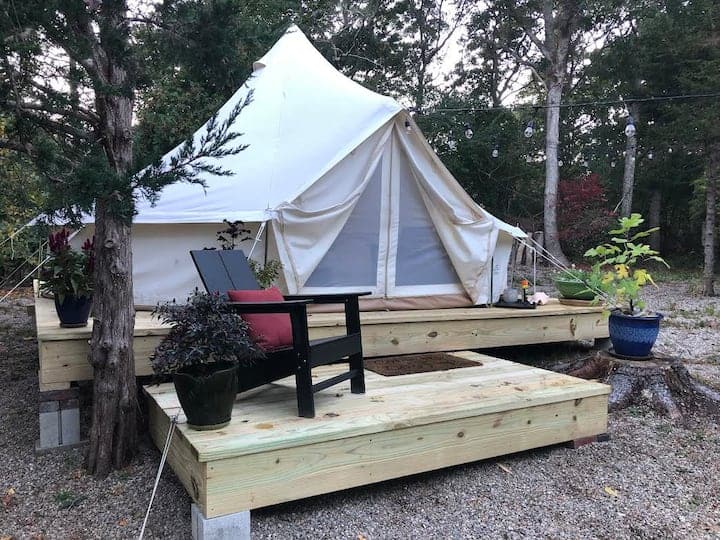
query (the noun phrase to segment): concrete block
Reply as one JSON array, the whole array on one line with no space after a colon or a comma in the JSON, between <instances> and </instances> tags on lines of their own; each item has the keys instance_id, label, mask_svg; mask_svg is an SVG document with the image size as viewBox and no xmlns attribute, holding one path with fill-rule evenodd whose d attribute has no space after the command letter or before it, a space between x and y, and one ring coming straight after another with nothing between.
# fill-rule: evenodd
<instances>
[{"instance_id":1,"label":"concrete block","mask_svg":"<svg viewBox=\"0 0 720 540\"><path fill-rule=\"evenodd\" d=\"M61 435L61 445L73 445L80 442L80 419L79 408L77 405L77 400L69 400L71 401L75 401L75 407L62 407L60 413L60 421L61 427L60 431Z\"/></svg>"},{"instance_id":2,"label":"concrete block","mask_svg":"<svg viewBox=\"0 0 720 540\"><path fill-rule=\"evenodd\" d=\"M250 511L244 511L208 519L203 514L201 510L194 502L191 507L192 533L193 540L250 540L251 536L250 517Z\"/></svg>"},{"instance_id":3,"label":"concrete block","mask_svg":"<svg viewBox=\"0 0 720 540\"><path fill-rule=\"evenodd\" d=\"M48 401L39 403L39 417L40 439L39 444L40 448L51 448L59 446L61 443L60 418L59 403L56 401Z\"/></svg>"}]
</instances>

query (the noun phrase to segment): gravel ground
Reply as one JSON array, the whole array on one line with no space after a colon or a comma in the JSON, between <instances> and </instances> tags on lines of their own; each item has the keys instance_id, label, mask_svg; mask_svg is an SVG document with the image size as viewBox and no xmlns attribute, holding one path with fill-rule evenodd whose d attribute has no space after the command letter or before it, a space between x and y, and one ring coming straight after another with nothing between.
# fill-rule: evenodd
<instances>
[{"instance_id":1,"label":"gravel ground","mask_svg":"<svg viewBox=\"0 0 720 540\"><path fill-rule=\"evenodd\" d=\"M641 406L610 415L611 441L574 450L555 446L253 511L252 524L254 538L345 538L349 539L464 538L720 538L720 476L716 471L720 450L720 425L707 418L691 418L682 424L674 424ZM82 449L36 456L33 449L37 435L37 352L32 321L24 308L33 301L24 295L0 307L0 539L30 539L133 538L139 532L160 456L145 435L135 464L100 481L86 475L82 468ZM705 299L689 295L687 283L663 283L658 291L649 291L649 306L667 313L657 348L660 352L685 356L694 375L720 386L720 299ZM190 500L171 471L164 472L145 538L188 538L190 529ZM524 356L542 364L543 359L562 358L587 353L574 346L524 348L521 353L500 350L501 356Z\"/></svg>"}]
</instances>

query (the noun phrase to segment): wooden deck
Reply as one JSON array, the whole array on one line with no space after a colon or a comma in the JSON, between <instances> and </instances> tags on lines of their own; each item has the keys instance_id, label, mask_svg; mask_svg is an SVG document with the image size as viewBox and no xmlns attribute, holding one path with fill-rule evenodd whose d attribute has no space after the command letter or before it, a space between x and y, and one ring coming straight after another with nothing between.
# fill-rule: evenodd
<instances>
[{"instance_id":1,"label":"wooden deck","mask_svg":"<svg viewBox=\"0 0 720 540\"><path fill-rule=\"evenodd\" d=\"M363 395L350 394L348 386L334 387L316 395L317 418L297 418L292 378L239 396L230 425L218 431L202 432L188 429L172 384L148 387L150 431L157 446L163 448L171 417L179 412L179 420L167 461L206 517L210 518L524 450L601 434L607 430L608 386L469 352L458 352L458 356L479 362L478 366L447 371L388 377L366 371L367 393ZM322 376L337 368L325 367Z\"/></svg>"},{"instance_id":2,"label":"wooden deck","mask_svg":"<svg viewBox=\"0 0 720 540\"><path fill-rule=\"evenodd\" d=\"M468 308L361 313L364 355L370 357L441 351L452 351L529 344L604 338L608 336L607 319L602 316L601 308L590 306L566 306L555 301L534 310L524 310L501 308ZM67 389L72 381L91 380L93 371L87 360L91 328L69 329L60 328L52 300L36 298L35 310L40 363L39 380L41 391ZM134 348L137 375L152 375L149 357L168 329L146 311L139 311L136 316ZM344 332L344 314L316 313L309 316L310 339L326 337Z\"/></svg>"}]
</instances>

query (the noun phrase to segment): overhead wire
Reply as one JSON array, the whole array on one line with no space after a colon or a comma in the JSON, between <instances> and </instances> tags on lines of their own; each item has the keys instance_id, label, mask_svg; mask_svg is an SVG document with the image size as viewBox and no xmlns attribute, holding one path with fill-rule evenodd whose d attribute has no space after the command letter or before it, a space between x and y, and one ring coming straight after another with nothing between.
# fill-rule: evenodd
<instances>
[{"instance_id":1,"label":"overhead wire","mask_svg":"<svg viewBox=\"0 0 720 540\"><path fill-rule=\"evenodd\" d=\"M641 98L620 98L609 100L605 100L574 102L568 102L548 105L546 104L522 104L502 106L484 107L474 107L440 108L432 109L431 112L488 112L522 110L532 110L559 108L574 108L616 105L621 105L625 106L631 103L639 103L703 99L720 98L720 92L712 92L710 93L688 94L682 94L666 96L653 96Z\"/></svg>"}]
</instances>

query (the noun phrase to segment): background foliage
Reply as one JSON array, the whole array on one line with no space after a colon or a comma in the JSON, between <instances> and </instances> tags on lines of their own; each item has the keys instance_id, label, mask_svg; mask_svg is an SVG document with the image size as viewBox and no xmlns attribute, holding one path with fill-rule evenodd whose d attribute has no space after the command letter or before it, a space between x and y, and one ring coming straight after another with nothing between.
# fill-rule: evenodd
<instances>
[{"instance_id":1,"label":"background foliage","mask_svg":"<svg viewBox=\"0 0 720 540\"><path fill-rule=\"evenodd\" d=\"M251 72L252 62L263 54L291 23L298 23L328 60L350 77L372 89L389 94L416 111L416 121L447 166L473 198L498 217L529 230L541 230L544 177L543 113L532 108L479 110L514 103L543 103L543 89L536 75L546 68L516 21L534 14L543 2L404 0L269 0L263 3L234 0L167 0L144 16L152 23L139 25L133 34L140 51L134 60L139 88L135 131L136 167L142 167L182 141L235 92ZM598 1L584 3L582 29L571 58L572 77L563 100L574 103L720 91L720 8L714 0L666 1L635 0L621 4ZM640 103L634 211L649 215L651 200L659 200L658 224L661 228L663 254L683 264L697 264L700 260L707 162L720 141L720 99ZM560 218L564 249L574 257L597 240L597 235L619 203L624 157L624 105L612 104L562 108L561 113L561 189ZM30 162L0 149L0 241L44 208L47 197ZM36 249L39 234L0 248L0 276ZM78 177L99 174L97 160L87 159L83 168L71 172ZM535 122L535 136L526 139L522 133L530 118ZM6 111L1 129L13 129L10 111ZM68 174L59 162L55 167L57 174ZM474 133L470 140L463 135L468 125ZM49 154L56 142L44 141Z\"/></svg>"}]
</instances>

